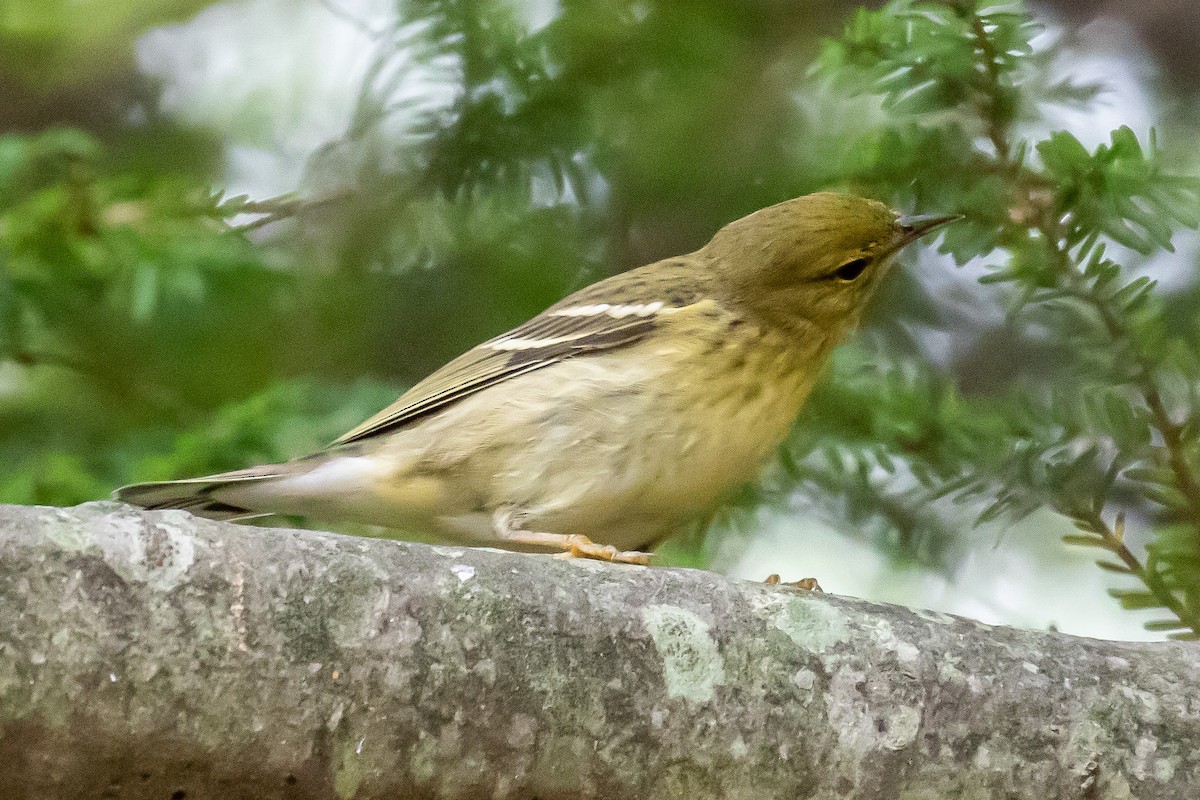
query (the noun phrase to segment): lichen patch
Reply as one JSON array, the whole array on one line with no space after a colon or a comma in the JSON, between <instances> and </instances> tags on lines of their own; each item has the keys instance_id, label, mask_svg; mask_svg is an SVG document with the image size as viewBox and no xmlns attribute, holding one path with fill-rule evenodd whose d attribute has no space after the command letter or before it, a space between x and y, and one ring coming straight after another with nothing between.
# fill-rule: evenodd
<instances>
[{"instance_id":1,"label":"lichen patch","mask_svg":"<svg viewBox=\"0 0 1200 800\"><path fill-rule=\"evenodd\" d=\"M915 742L920 728L920 715L916 708L901 706L891 711L886 718L877 721L877 730L882 728L881 742L885 748L892 750L902 750Z\"/></svg>"},{"instance_id":2,"label":"lichen patch","mask_svg":"<svg viewBox=\"0 0 1200 800\"><path fill-rule=\"evenodd\" d=\"M941 612L925 609L911 609L912 613L916 616L926 621L942 625L950 625L955 622L955 618L948 614Z\"/></svg>"},{"instance_id":3,"label":"lichen patch","mask_svg":"<svg viewBox=\"0 0 1200 800\"><path fill-rule=\"evenodd\" d=\"M783 607L773 620L774 627L782 631L798 645L813 653L821 653L836 645L849 639L850 633L843 614L825 601L802 597L797 597Z\"/></svg>"},{"instance_id":4,"label":"lichen patch","mask_svg":"<svg viewBox=\"0 0 1200 800\"><path fill-rule=\"evenodd\" d=\"M74 542L74 549L82 551L91 546L98 546L108 564L125 581L143 584L161 592L171 591L184 579L195 561L195 540L189 515L182 511L165 511L152 520L136 526L121 524L121 520L103 516L88 519L81 533L83 540ZM65 547L72 542L70 533L64 530L62 538L55 540Z\"/></svg>"},{"instance_id":5,"label":"lichen patch","mask_svg":"<svg viewBox=\"0 0 1200 800\"><path fill-rule=\"evenodd\" d=\"M357 794L366 772L361 756L362 740L345 739L338 743L337 750L337 755L334 765L333 783L335 793L343 800L349 800Z\"/></svg>"},{"instance_id":6,"label":"lichen patch","mask_svg":"<svg viewBox=\"0 0 1200 800\"><path fill-rule=\"evenodd\" d=\"M874 637L882 649L890 650L895 653L900 664L914 668L920 661L920 651L918 647L910 642L903 641L897 637L891 624L886 619L880 619L875 626Z\"/></svg>"},{"instance_id":7,"label":"lichen patch","mask_svg":"<svg viewBox=\"0 0 1200 800\"><path fill-rule=\"evenodd\" d=\"M808 669L799 669L792 677L793 683L800 689L807 692L811 692L814 688L817 678L816 673Z\"/></svg>"},{"instance_id":8,"label":"lichen patch","mask_svg":"<svg viewBox=\"0 0 1200 800\"><path fill-rule=\"evenodd\" d=\"M57 509L55 513L57 524L48 524L44 526L42 535L64 551L69 552L81 552L86 548L90 541L83 527L75 516L62 509Z\"/></svg>"},{"instance_id":9,"label":"lichen patch","mask_svg":"<svg viewBox=\"0 0 1200 800\"><path fill-rule=\"evenodd\" d=\"M642 619L653 640L662 661L664 679L668 696L682 698L694 702L707 702L712 699L715 687L725 682L724 661L709 630L709 625L694 613L680 607L668 605L651 605L642 610Z\"/></svg>"}]
</instances>

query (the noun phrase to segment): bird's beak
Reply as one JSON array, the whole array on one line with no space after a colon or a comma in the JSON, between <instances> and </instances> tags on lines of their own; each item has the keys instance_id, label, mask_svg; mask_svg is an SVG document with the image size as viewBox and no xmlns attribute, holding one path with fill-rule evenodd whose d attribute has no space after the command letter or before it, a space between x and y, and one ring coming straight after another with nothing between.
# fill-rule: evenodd
<instances>
[{"instance_id":1,"label":"bird's beak","mask_svg":"<svg viewBox=\"0 0 1200 800\"><path fill-rule=\"evenodd\" d=\"M898 246L902 246L911 242L931 231L943 225L964 218L961 214L946 215L929 214L925 215L900 215L896 221L900 234Z\"/></svg>"}]
</instances>

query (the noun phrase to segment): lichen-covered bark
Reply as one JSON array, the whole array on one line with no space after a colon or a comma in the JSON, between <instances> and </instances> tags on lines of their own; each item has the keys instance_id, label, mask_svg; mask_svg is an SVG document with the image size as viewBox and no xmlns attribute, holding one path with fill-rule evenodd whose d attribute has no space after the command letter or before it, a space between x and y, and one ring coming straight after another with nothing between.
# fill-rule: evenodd
<instances>
[{"instance_id":1,"label":"lichen-covered bark","mask_svg":"<svg viewBox=\"0 0 1200 800\"><path fill-rule=\"evenodd\" d=\"M953 798L1194 800L1200 796L1200 651L1183 645L1114 643L994 627L938 614L728 580L705 572L632 567L207 522L180 512L142 512L110 503L70 509L0 507L0 797L194 798L575 798Z\"/></svg>"}]
</instances>

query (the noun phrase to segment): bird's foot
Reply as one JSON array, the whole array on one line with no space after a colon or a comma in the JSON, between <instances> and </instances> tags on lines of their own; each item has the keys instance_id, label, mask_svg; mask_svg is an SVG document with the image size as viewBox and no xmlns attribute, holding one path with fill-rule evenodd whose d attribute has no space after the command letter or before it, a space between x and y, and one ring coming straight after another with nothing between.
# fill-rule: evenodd
<instances>
[{"instance_id":1,"label":"bird's foot","mask_svg":"<svg viewBox=\"0 0 1200 800\"><path fill-rule=\"evenodd\" d=\"M544 532L527 531L514 522L514 517L519 517L512 509L505 508L496 511L493 517L493 528L498 537L505 542L523 545L531 545L542 548L563 550L555 557L566 558L588 558L618 563L635 564L645 566L649 565L651 554L637 551L622 551L610 545L597 544L585 536L577 534L570 535Z\"/></svg>"},{"instance_id":2,"label":"bird's foot","mask_svg":"<svg viewBox=\"0 0 1200 800\"><path fill-rule=\"evenodd\" d=\"M824 592L815 578L806 578L790 582L783 582L779 574L770 574L762 583L771 586L782 586L794 588L812 592L822 593Z\"/></svg>"},{"instance_id":3,"label":"bird's foot","mask_svg":"<svg viewBox=\"0 0 1200 800\"><path fill-rule=\"evenodd\" d=\"M604 545L598 544L581 535L568 535L563 537L564 552L555 556L559 558L588 558L613 562L649 566L651 554L638 551L621 551L611 545Z\"/></svg>"}]
</instances>

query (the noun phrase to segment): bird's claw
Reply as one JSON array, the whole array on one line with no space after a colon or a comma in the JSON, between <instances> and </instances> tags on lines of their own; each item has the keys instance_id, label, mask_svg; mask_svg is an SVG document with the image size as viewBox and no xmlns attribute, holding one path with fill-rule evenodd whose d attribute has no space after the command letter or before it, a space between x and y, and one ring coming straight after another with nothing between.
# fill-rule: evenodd
<instances>
[{"instance_id":1,"label":"bird's claw","mask_svg":"<svg viewBox=\"0 0 1200 800\"><path fill-rule=\"evenodd\" d=\"M762 582L769 586L781 586L793 588L811 592L823 593L824 592L815 578L806 578L795 581L787 582L783 582L779 574L771 574Z\"/></svg>"},{"instance_id":2,"label":"bird's claw","mask_svg":"<svg viewBox=\"0 0 1200 800\"><path fill-rule=\"evenodd\" d=\"M570 536L565 543L567 549L555 557L562 558L588 558L612 562L648 566L652 554L638 551L621 551L611 545L604 545L598 544L583 536Z\"/></svg>"}]
</instances>

